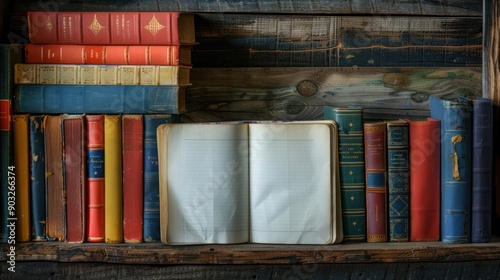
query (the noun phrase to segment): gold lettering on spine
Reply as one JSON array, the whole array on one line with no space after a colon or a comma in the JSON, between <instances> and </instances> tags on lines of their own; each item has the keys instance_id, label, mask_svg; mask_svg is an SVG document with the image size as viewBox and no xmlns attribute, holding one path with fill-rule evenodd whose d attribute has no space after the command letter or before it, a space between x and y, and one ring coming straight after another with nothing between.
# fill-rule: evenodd
<instances>
[{"instance_id":1,"label":"gold lettering on spine","mask_svg":"<svg viewBox=\"0 0 500 280\"><path fill-rule=\"evenodd\" d=\"M452 175L455 180L460 181L461 179L458 164L458 156L456 152L455 145L457 143L462 141L462 139L461 135L456 135L451 138L453 153L452 157L453 171Z\"/></svg>"}]
</instances>

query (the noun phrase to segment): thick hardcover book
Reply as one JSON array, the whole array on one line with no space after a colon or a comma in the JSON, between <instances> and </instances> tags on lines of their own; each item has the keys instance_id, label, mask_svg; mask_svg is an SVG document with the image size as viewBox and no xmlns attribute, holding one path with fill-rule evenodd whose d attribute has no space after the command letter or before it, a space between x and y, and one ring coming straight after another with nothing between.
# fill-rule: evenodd
<instances>
[{"instance_id":1,"label":"thick hardcover book","mask_svg":"<svg viewBox=\"0 0 500 280\"><path fill-rule=\"evenodd\" d=\"M104 11L88 12L67 12L27 11L29 39L32 43L41 44L53 43L66 44L137 44L168 45L195 44L194 15L190 13L170 12L108 12Z\"/></svg>"},{"instance_id":2,"label":"thick hardcover book","mask_svg":"<svg viewBox=\"0 0 500 280\"><path fill-rule=\"evenodd\" d=\"M187 46L178 46L170 45L166 46L132 45L118 45L114 46L106 45L58 45L36 44L25 44L25 62L34 64L38 63L45 64L105 64L128 65L158 65L177 66L182 65L191 66L191 47Z\"/></svg>"},{"instance_id":3,"label":"thick hardcover book","mask_svg":"<svg viewBox=\"0 0 500 280\"><path fill-rule=\"evenodd\" d=\"M29 131L29 115L25 114L12 114L13 136L13 152L15 171L15 199L16 203L15 208L16 217L15 224L16 235L15 233L16 242L26 242L31 241L31 217L30 206L31 202L30 187L30 178ZM9 215L9 224L12 223L13 216ZM8 230L12 230L11 226Z\"/></svg>"},{"instance_id":4,"label":"thick hardcover book","mask_svg":"<svg viewBox=\"0 0 500 280\"><path fill-rule=\"evenodd\" d=\"M472 192L471 225L471 242L487 242L491 241L492 229L492 210L493 185L492 181L493 175L493 108L491 99L481 98L477 98L473 100L473 106L472 143Z\"/></svg>"},{"instance_id":5,"label":"thick hardcover book","mask_svg":"<svg viewBox=\"0 0 500 280\"><path fill-rule=\"evenodd\" d=\"M161 115L144 115L144 156L143 160L144 176L144 180L143 227L143 237L145 242L156 242L160 241L160 222L159 187L158 158L157 135L157 127L163 124L179 122L179 115Z\"/></svg>"},{"instance_id":6,"label":"thick hardcover book","mask_svg":"<svg viewBox=\"0 0 500 280\"><path fill-rule=\"evenodd\" d=\"M364 156L363 129L363 113L362 108L340 108L324 106L324 119L328 119L336 121L338 125L339 151L340 183L342 207L342 213L344 236L344 241L366 241L365 175Z\"/></svg>"},{"instance_id":7,"label":"thick hardcover book","mask_svg":"<svg viewBox=\"0 0 500 280\"><path fill-rule=\"evenodd\" d=\"M441 207L441 240L446 243L463 243L470 242L471 212L471 201L472 153L472 106L470 101L462 99L452 100L443 100L436 97L430 97L430 109L431 117L441 121Z\"/></svg>"},{"instance_id":8,"label":"thick hardcover book","mask_svg":"<svg viewBox=\"0 0 500 280\"><path fill-rule=\"evenodd\" d=\"M14 111L20 113L73 114L152 114L156 113L167 114L178 114L185 111L185 87L173 86L154 86L96 85L17 85L14 100Z\"/></svg>"},{"instance_id":9,"label":"thick hardcover book","mask_svg":"<svg viewBox=\"0 0 500 280\"><path fill-rule=\"evenodd\" d=\"M426 120L413 120L409 121L410 135L410 183L410 241L438 241L440 237L440 173L441 161L440 157L441 145L440 120L429 118Z\"/></svg>"},{"instance_id":10,"label":"thick hardcover book","mask_svg":"<svg viewBox=\"0 0 500 280\"><path fill-rule=\"evenodd\" d=\"M105 201L104 168L104 115L86 115L85 126L87 134L86 139L87 177L87 223L86 238L88 242L105 242L105 218L104 205Z\"/></svg>"},{"instance_id":11,"label":"thick hardcover book","mask_svg":"<svg viewBox=\"0 0 500 280\"><path fill-rule=\"evenodd\" d=\"M143 175L144 177L144 132L143 115L122 115L122 124L123 178L123 229L124 241L127 243L139 243L143 241L143 234L144 186Z\"/></svg>"},{"instance_id":12,"label":"thick hardcover book","mask_svg":"<svg viewBox=\"0 0 500 280\"><path fill-rule=\"evenodd\" d=\"M46 191L47 193L45 178L46 174L45 169L45 115L34 115L29 117L30 127L30 143L30 152L31 156L30 173L31 184L30 182L31 198L32 240L35 241L47 241L46 221L47 217L46 208Z\"/></svg>"},{"instance_id":13,"label":"thick hardcover book","mask_svg":"<svg viewBox=\"0 0 500 280\"><path fill-rule=\"evenodd\" d=\"M66 203L67 207L66 212L67 229L66 234L66 241L72 243L81 243L85 241L86 219L86 201L87 197L86 192L86 166L85 143L85 115L63 115L63 159L64 181L66 192Z\"/></svg>"},{"instance_id":14,"label":"thick hardcover book","mask_svg":"<svg viewBox=\"0 0 500 280\"><path fill-rule=\"evenodd\" d=\"M22 45L10 44L0 44L0 133L0 154L1 168L0 172L1 184L0 209L0 243L8 243L9 239L9 217L14 217L9 214L8 206L9 192L11 188L9 182L13 183L15 176L8 173L15 170L12 154L13 150L11 126L11 104L14 88L14 79L13 66L17 63L21 62L22 58Z\"/></svg>"},{"instance_id":15,"label":"thick hardcover book","mask_svg":"<svg viewBox=\"0 0 500 280\"><path fill-rule=\"evenodd\" d=\"M398 120L394 121L387 121L387 177L388 207L389 241L399 241L397 242L409 241L409 213L410 209L409 186L409 126L407 121L403 120Z\"/></svg>"},{"instance_id":16,"label":"thick hardcover book","mask_svg":"<svg viewBox=\"0 0 500 280\"><path fill-rule=\"evenodd\" d=\"M47 195L47 239L53 241L64 241L66 234L66 207L65 192L63 176L63 146L62 123L62 115L47 115L45 122L45 147L46 159L45 163Z\"/></svg>"},{"instance_id":17,"label":"thick hardcover book","mask_svg":"<svg viewBox=\"0 0 500 280\"><path fill-rule=\"evenodd\" d=\"M15 84L77 84L104 85L182 85L186 86L190 84L190 73L191 67L185 66L138 65L107 65L101 64L97 65L85 64L31 64L19 63L15 65Z\"/></svg>"},{"instance_id":18,"label":"thick hardcover book","mask_svg":"<svg viewBox=\"0 0 500 280\"><path fill-rule=\"evenodd\" d=\"M159 126L158 131L161 219L161 239L163 243L174 244L243 243L247 242L281 244L329 244L341 242L343 236L338 171L338 129L334 121L321 120L307 122L188 124L170 124Z\"/></svg>"},{"instance_id":19,"label":"thick hardcover book","mask_svg":"<svg viewBox=\"0 0 500 280\"><path fill-rule=\"evenodd\" d=\"M386 122L376 122L372 123L364 123L365 166L366 186L366 202L367 224L367 242L386 242L388 239L388 226L387 221L388 217L387 206L387 164L386 160L387 156L386 126Z\"/></svg>"}]
</instances>

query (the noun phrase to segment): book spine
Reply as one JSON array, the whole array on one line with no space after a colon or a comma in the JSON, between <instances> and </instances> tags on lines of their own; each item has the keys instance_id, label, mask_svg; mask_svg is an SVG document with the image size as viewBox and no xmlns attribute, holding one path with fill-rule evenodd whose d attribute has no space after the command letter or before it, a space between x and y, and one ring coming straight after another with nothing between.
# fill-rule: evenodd
<instances>
[{"instance_id":1,"label":"book spine","mask_svg":"<svg viewBox=\"0 0 500 280\"><path fill-rule=\"evenodd\" d=\"M339 135L339 154L340 176L341 200L344 237L344 241L366 241L366 235L365 180L364 152L363 133L363 113L361 108L339 108L324 106L324 119L328 119L336 121L338 125Z\"/></svg>"},{"instance_id":2,"label":"book spine","mask_svg":"<svg viewBox=\"0 0 500 280\"><path fill-rule=\"evenodd\" d=\"M157 135L157 129L159 125L166 123L177 122L174 115L145 115L144 118L144 196L144 227L143 236L145 242L160 242L160 222L159 187L158 160Z\"/></svg>"},{"instance_id":3,"label":"book spine","mask_svg":"<svg viewBox=\"0 0 500 280\"><path fill-rule=\"evenodd\" d=\"M86 128L87 134L86 138L87 168L87 195L88 199L87 214L87 242L105 242L105 228L104 197L105 193L104 176L104 115L86 115Z\"/></svg>"},{"instance_id":4,"label":"book spine","mask_svg":"<svg viewBox=\"0 0 500 280\"><path fill-rule=\"evenodd\" d=\"M386 242L388 233L387 224L387 184L386 173L387 169L386 164L386 123L381 122L375 123L364 123L365 157L366 193L367 237L367 242Z\"/></svg>"},{"instance_id":5,"label":"book spine","mask_svg":"<svg viewBox=\"0 0 500 280\"><path fill-rule=\"evenodd\" d=\"M77 115L73 116L65 115L63 119L64 140L63 141L64 183L66 190L66 202L67 206L66 213L67 227L66 238L67 242L74 243L81 243L85 241L86 219L86 212L85 207L87 198L85 189L86 179L85 135L84 130L85 123L83 115Z\"/></svg>"},{"instance_id":6,"label":"book spine","mask_svg":"<svg viewBox=\"0 0 500 280\"><path fill-rule=\"evenodd\" d=\"M16 88L16 97L14 100L14 110L19 113L23 112L53 114L130 114L150 114L159 113L178 114L185 111L185 87L173 86L140 86L110 85L106 86L102 85L18 85Z\"/></svg>"},{"instance_id":7,"label":"book spine","mask_svg":"<svg viewBox=\"0 0 500 280\"><path fill-rule=\"evenodd\" d=\"M426 120L409 122L410 136L410 185L410 241L438 241L440 238L440 168L441 164L440 157L441 144L440 125L440 120L430 118Z\"/></svg>"},{"instance_id":8,"label":"book spine","mask_svg":"<svg viewBox=\"0 0 500 280\"><path fill-rule=\"evenodd\" d=\"M493 184L492 185L493 172L493 108L491 100L484 98L479 98L474 100L474 107L472 139L473 146L472 149L472 203L471 226L471 242L487 242L491 241L492 229L492 210Z\"/></svg>"},{"instance_id":9,"label":"book spine","mask_svg":"<svg viewBox=\"0 0 500 280\"><path fill-rule=\"evenodd\" d=\"M31 157L30 173L31 185L31 196L32 240L35 241L47 241L46 226L46 195L45 172L45 147L44 143L45 123L44 125L45 115L29 116L30 134L29 132L30 143L29 141Z\"/></svg>"},{"instance_id":10,"label":"book spine","mask_svg":"<svg viewBox=\"0 0 500 280\"><path fill-rule=\"evenodd\" d=\"M81 84L98 85L189 85L189 81L190 67L184 66L135 65L75 64L29 64L19 63L14 66L15 84L59 84L76 85Z\"/></svg>"},{"instance_id":11,"label":"book spine","mask_svg":"<svg viewBox=\"0 0 500 280\"><path fill-rule=\"evenodd\" d=\"M15 190L15 197L16 205L15 209L16 217L15 227L16 233L15 237L17 242L26 242L31 241L31 227L30 196L30 184L29 180L30 176L29 163L29 115L25 114L15 114L12 116L13 128L13 140L15 144L13 149L15 172L15 181L16 185Z\"/></svg>"},{"instance_id":12,"label":"book spine","mask_svg":"<svg viewBox=\"0 0 500 280\"><path fill-rule=\"evenodd\" d=\"M104 156L105 160L104 163L105 199L105 243L119 243L123 242L123 205L122 201L123 197L122 178L122 165L121 124L121 115L105 115L104 120Z\"/></svg>"},{"instance_id":13,"label":"book spine","mask_svg":"<svg viewBox=\"0 0 500 280\"><path fill-rule=\"evenodd\" d=\"M47 239L53 241L64 241L66 234L66 214L65 193L63 175L63 157L62 152L63 148L62 131L62 115L50 115L46 117L45 124L45 147L46 165L45 165L47 193L47 226Z\"/></svg>"},{"instance_id":14,"label":"book spine","mask_svg":"<svg viewBox=\"0 0 500 280\"><path fill-rule=\"evenodd\" d=\"M15 168L13 160L12 130L11 121L12 110L11 109L14 84L14 79L13 66L17 63L21 62L22 54L22 49L21 45L9 44L0 44L0 59L1 63L0 72L0 154L1 168L0 172L1 182L0 209L0 243L9 243L9 217L14 217L9 214L8 206L9 200L14 198L11 195L13 181L15 178L14 174Z\"/></svg>"},{"instance_id":15,"label":"book spine","mask_svg":"<svg viewBox=\"0 0 500 280\"><path fill-rule=\"evenodd\" d=\"M472 125L472 107L469 102L459 100L453 101L440 99L435 97L431 97L430 102L431 117L436 118L441 120L441 134L442 136L441 155L441 240L445 243L465 243L470 242L471 210L471 205L472 143L471 127Z\"/></svg>"},{"instance_id":16,"label":"book spine","mask_svg":"<svg viewBox=\"0 0 500 280\"><path fill-rule=\"evenodd\" d=\"M190 66L190 61L186 61L180 58L181 49L186 49L187 47L169 45L161 46L137 45L138 46L126 45L68 45L46 44L31 44L29 43L25 45L25 62L31 64L100 64L133 65L153 65L176 66L183 65Z\"/></svg>"},{"instance_id":17,"label":"book spine","mask_svg":"<svg viewBox=\"0 0 500 280\"><path fill-rule=\"evenodd\" d=\"M58 44L144 44L177 45L181 44L178 27L180 12L60 12L28 11L28 29L31 42L39 44L49 43Z\"/></svg>"},{"instance_id":18,"label":"book spine","mask_svg":"<svg viewBox=\"0 0 500 280\"><path fill-rule=\"evenodd\" d=\"M124 241L127 243L139 243L143 241L143 227L144 191L143 187L144 185L143 178L144 172L143 168L144 160L144 134L143 115L122 115L122 122L123 176L123 219Z\"/></svg>"},{"instance_id":19,"label":"book spine","mask_svg":"<svg viewBox=\"0 0 500 280\"><path fill-rule=\"evenodd\" d=\"M409 124L405 121L387 122L387 178L389 218L389 241L395 241L400 242L409 241L409 209L410 205L409 196Z\"/></svg>"}]
</instances>

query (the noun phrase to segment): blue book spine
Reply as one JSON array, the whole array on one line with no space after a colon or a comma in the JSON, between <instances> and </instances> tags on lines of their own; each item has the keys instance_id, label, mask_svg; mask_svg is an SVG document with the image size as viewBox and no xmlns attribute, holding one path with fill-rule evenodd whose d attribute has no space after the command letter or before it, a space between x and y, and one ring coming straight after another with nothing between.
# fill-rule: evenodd
<instances>
[{"instance_id":1,"label":"blue book spine","mask_svg":"<svg viewBox=\"0 0 500 280\"><path fill-rule=\"evenodd\" d=\"M160 242L160 215L158 161L157 136L157 127L162 124L169 123L179 122L179 115L158 114L153 115L145 115L144 118L144 174L144 219L143 223L144 229L143 234L144 238L144 242Z\"/></svg>"},{"instance_id":2,"label":"blue book spine","mask_svg":"<svg viewBox=\"0 0 500 280\"><path fill-rule=\"evenodd\" d=\"M493 172L493 108L491 100L484 98L478 98L473 101L473 119L472 144L472 211L471 224L471 242L487 242L491 241L492 233L492 212L493 182L492 184Z\"/></svg>"},{"instance_id":3,"label":"blue book spine","mask_svg":"<svg viewBox=\"0 0 500 280\"><path fill-rule=\"evenodd\" d=\"M46 85L32 84L30 85L17 85L14 103L14 109L16 113L73 114L80 114L84 113L93 114L178 114L184 112L185 96L185 87L173 86L142 86L120 85Z\"/></svg>"},{"instance_id":4,"label":"blue book spine","mask_svg":"<svg viewBox=\"0 0 500 280\"><path fill-rule=\"evenodd\" d=\"M30 116L29 120L30 130L30 142L31 164L30 168L31 178L30 185L31 189L32 239L34 241L47 241L46 226L46 195L45 172L45 167L44 122L45 116L41 115L37 116Z\"/></svg>"},{"instance_id":5,"label":"blue book spine","mask_svg":"<svg viewBox=\"0 0 500 280\"><path fill-rule=\"evenodd\" d=\"M443 243L465 243L470 242L471 210L472 142L472 105L467 100L443 100L436 97L430 97L430 111L431 117L441 120L441 237Z\"/></svg>"}]
</instances>

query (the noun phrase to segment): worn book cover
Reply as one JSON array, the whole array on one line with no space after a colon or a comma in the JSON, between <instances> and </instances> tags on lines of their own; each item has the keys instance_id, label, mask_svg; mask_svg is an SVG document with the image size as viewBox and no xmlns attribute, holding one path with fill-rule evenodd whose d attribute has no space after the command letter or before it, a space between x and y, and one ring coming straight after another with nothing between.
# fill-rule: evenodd
<instances>
[{"instance_id":1,"label":"worn book cover","mask_svg":"<svg viewBox=\"0 0 500 280\"><path fill-rule=\"evenodd\" d=\"M32 241L46 241L47 237L46 224L47 224L46 199L46 195L47 191L45 177L46 179L45 166L45 115L33 115L29 117L30 132L29 137L30 138L29 145L31 158L30 167L30 180L31 202L32 234Z\"/></svg>"}]
</instances>

